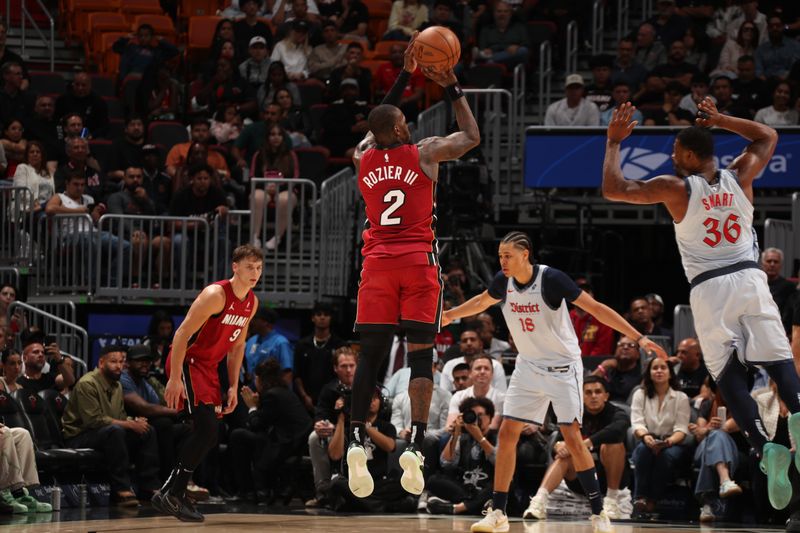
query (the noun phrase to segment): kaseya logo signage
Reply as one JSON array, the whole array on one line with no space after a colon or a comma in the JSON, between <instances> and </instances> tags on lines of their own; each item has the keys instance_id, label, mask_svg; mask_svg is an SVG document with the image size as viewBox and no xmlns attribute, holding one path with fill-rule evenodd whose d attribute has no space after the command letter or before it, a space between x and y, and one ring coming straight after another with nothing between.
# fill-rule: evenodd
<instances>
[{"instance_id":1,"label":"kaseya logo signage","mask_svg":"<svg viewBox=\"0 0 800 533\"><path fill-rule=\"evenodd\" d=\"M624 177L633 180L639 180L651 177L655 171L671 159L671 155L642 148L635 147L633 148L623 148L620 152L621 165Z\"/></svg>"}]
</instances>

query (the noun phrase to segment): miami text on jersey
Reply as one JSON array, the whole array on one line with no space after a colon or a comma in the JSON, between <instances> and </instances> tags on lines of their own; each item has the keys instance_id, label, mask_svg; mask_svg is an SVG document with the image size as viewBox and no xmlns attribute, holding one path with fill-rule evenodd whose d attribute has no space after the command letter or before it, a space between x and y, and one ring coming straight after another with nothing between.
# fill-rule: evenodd
<instances>
[{"instance_id":1,"label":"miami text on jersey","mask_svg":"<svg viewBox=\"0 0 800 533\"><path fill-rule=\"evenodd\" d=\"M246 323L249 317L232 314L226 314L223 318L221 322L222 325L230 325L238 327L243 327Z\"/></svg>"}]
</instances>

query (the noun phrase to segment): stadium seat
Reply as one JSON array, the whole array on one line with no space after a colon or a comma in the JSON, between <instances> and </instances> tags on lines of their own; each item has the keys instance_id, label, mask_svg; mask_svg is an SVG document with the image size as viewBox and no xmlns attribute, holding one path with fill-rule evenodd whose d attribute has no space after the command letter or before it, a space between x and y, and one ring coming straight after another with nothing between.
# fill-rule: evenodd
<instances>
[{"instance_id":1,"label":"stadium seat","mask_svg":"<svg viewBox=\"0 0 800 533\"><path fill-rule=\"evenodd\" d=\"M112 47L117 40L122 37L126 37L129 33L117 32L103 33L100 39L100 48L95 51L95 62L98 66L101 73L113 76L115 76L119 73L120 55L113 51Z\"/></svg>"},{"instance_id":2,"label":"stadium seat","mask_svg":"<svg viewBox=\"0 0 800 533\"><path fill-rule=\"evenodd\" d=\"M87 60L91 57L91 54L101 48L101 41L103 33L114 32L127 32L129 28L124 16L116 12L102 11L88 14L88 38L83 40L83 45Z\"/></svg>"},{"instance_id":3,"label":"stadium seat","mask_svg":"<svg viewBox=\"0 0 800 533\"><path fill-rule=\"evenodd\" d=\"M69 24L68 28L69 38L76 39L85 42L89 35L89 31L88 20L89 14L96 12L111 12L118 11L120 7L120 0L66 0L67 8L66 12L70 14Z\"/></svg>"},{"instance_id":4,"label":"stadium seat","mask_svg":"<svg viewBox=\"0 0 800 533\"><path fill-rule=\"evenodd\" d=\"M102 97L112 97L116 96L116 84L115 77L101 74L91 74L92 88L96 93Z\"/></svg>"},{"instance_id":5,"label":"stadium seat","mask_svg":"<svg viewBox=\"0 0 800 533\"><path fill-rule=\"evenodd\" d=\"M311 146L313 147L299 148L295 149L294 151L298 159L300 177L312 180L319 185L327 176L328 160L331 152L324 146Z\"/></svg>"},{"instance_id":6,"label":"stadium seat","mask_svg":"<svg viewBox=\"0 0 800 533\"><path fill-rule=\"evenodd\" d=\"M132 28L134 30L144 24L148 24L153 27L155 35L163 37L171 43L176 44L177 42L177 35L176 30L171 18L166 15L143 14L135 16Z\"/></svg>"},{"instance_id":7,"label":"stadium seat","mask_svg":"<svg viewBox=\"0 0 800 533\"><path fill-rule=\"evenodd\" d=\"M465 76L468 86L476 88L483 89L492 87L497 88L502 87L507 70L503 64L495 63L485 63L473 67L465 71Z\"/></svg>"},{"instance_id":8,"label":"stadium seat","mask_svg":"<svg viewBox=\"0 0 800 533\"><path fill-rule=\"evenodd\" d=\"M134 20L137 15L147 14L158 15L163 15L164 11L161 7L159 0L126 0L121 4L120 12L124 15L129 26L134 25Z\"/></svg>"},{"instance_id":9,"label":"stadium seat","mask_svg":"<svg viewBox=\"0 0 800 533\"><path fill-rule=\"evenodd\" d=\"M36 94L62 94L65 90L66 86L66 82L62 75L58 73L32 71L30 74L30 90Z\"/></svg>"},{"instance_id":10,"label":"stadium seat","mask_svg":"<svg viewBox=\"0 0 800 533\"><path fill-rule=\"evenodd\" d=\"M385 33L388 27L388 20L391 12L392 4L391 0L367 0L364 2L367 7L369 15L367 34L372 42L376 42L380 40Z\"/></svg>"},{"instance_id":11,"label":"stadium seat","mask_svg":"<svg viewBox=\"0 0 800 533\"><path fill-rule=\"evenodd\" d=\"M111 139L115 139L121 137L124 133L124 128L125 124L123 119L109 119L108 138Z\"/></svg>"},{"instance_id":12,"label":"stadium seat","mask_svg":"<svg viewBox=\"0 0 800 533\"><path fill-rule=\"evenodd\" d=\"M385 41L380 41L375 44L373 59L380 60L388 60L390 57L390 53L392 46L400 44L404 50L408 45L407 41L391 40L387 40Z\"/></svg>"},{"instance_id":13,"label":"stadium seat","mask_svg":"<svg viewBox=\"0 0 800 533\"><path fill-rule=\"evenodd\" d=\"M103 97L103 99L106 103L108 107L108 113L109 119L125 119L125 113L123 105L119 98L111 96L113 97Z\"/></svg>"},{"instance_id":14,"label":"stadium seat","mask_svg":"<svg viewBox=\"0 0 800 533\"><path fill-rule=\"evenodd\" d=\"M189 20L188 39L186 51L187 61L190 64L197 64L197 62L208 57L215 29L221 18L217 16L192 16Z\"/></svg>"},{"instance_id":15,"label":"stadium seat","mask_svg":"<svg viewBox=\"0 0 800 533\"><path fill-rule=\"evenodd\" d=\"M163 146L164 150L168 152L174 145L189 141L189 137L186 126L180 122L166 121L154 121L149 124L147 134L148 143Z\"/></svg>"},{"instance_id":16,"label":"stadium seat","mask_svg":"<svg viewBox=\"0 0 800 533\"><path fill-rule=\"evenodd\" d=\"M328 108L328 104L318 104L310 106L309 110L312 124L312 139L318 143L321 142L322 134L322 118Z\"/></svg>"},{"instance_id":17,"label":"stadium seat","mask_svg":"<svg viewBox=\"0 0 800 533\"><path fill-rule=\"evenodd\" d=\"M216 14L218 8L218 4L217 0L180 0L178 14L179 18L185 19L193 17L204 16L212 16Z\"/></svg>"},{"instance_id":18,"label":"stadium seat","mask_svg":"<svg viewBox=\"0 0 800 533\"><path fill-rule=\"evenodd\" d=\"M362 60L359 66L369 69L372 75L372 80L375 81L378 68L386 62L386 60L368 59L370 60Z\"/></svg>"},{"instance_id":19,"label":"stadium seat","mask_svg":"<svg viewBox=\"0 0 800 533\"><path fill-rule=\"evenodd\" d=\"M302 107L307 108L316 104L322 103L324 94L326 87L324 83L315 79L311 79L295 83L301 96L301 102L295 102L295 105L302 105Z\"/></svg>"},{"instance_id":20,"label":"stadium seat","mask_svg":"<svg viewBox=\"0 0 800 533\"><path fill-rule=\"evenodd\" d=\"M3 420L3 424L9 427L20 427L31 430L23 413L21 407L15 399L7 392L0 390L0 416Z\"/></svg>"}]
</instances>

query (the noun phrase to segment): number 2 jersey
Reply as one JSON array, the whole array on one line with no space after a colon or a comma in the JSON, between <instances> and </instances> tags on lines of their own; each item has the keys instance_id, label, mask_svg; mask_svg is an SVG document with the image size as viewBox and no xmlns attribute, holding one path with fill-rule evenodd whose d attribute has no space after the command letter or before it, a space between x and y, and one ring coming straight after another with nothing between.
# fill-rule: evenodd
<instances>
[{"instance_id":1,"label":"number 2 jersey","mask_svg":"<svg viewBox=\"0 0 800 533\"><path fill-rule=\"evenodd\" d=\"M414 144L403 144L386 148L380 147L371 148L364 152L359 165L358 186L366 204L366 225L362 234L364 242L362 253L364 260L364 268L392 269L416 265L437 265L437 245L435 235L435 184L420 168L418 147Z\"/></svg>"},{"instance_id":2,"label":"number 2 jersey","mask_svg":"<svg viewBox=\"0 0 800 533\"><path fill-rule=\"evenodd\" d=\"M719 169L712 185L704 176L692 175L684 178L689 198L687 211L680 223L674 223L677 243L686 275L690 282L704 272L731 266L740 263L758 261L758 247L757 238L753 228L753 206L740 186L735 172L725 169Z\"/></svg>"}]
</instances>

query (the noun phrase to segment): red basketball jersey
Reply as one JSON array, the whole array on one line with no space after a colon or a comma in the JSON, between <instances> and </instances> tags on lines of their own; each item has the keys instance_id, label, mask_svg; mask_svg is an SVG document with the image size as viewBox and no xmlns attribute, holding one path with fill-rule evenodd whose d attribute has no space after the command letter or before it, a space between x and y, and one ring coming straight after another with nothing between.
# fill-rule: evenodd
<instances>
[{"instance_id":1,"label":"red basketball jersey","mask_svg":"<svg viewBox=\"0 0 800 533\"><path fill-rule=\"evenodd\" d=\"M435 236L435 184L420 168L418 147L414 144L405 144L387 149L373 148L366 151L362 156L359 170L358 185L366 204L367 223L363 235L364 245L362 249L365 268L394 268L413 265L436 265L437 246Z\"/></svg>"},{"instance_id":2,"label":"red basketball jersey","mask_svg":"<svg viewBox=\"0 0 800 533\"><path fill-rule=\"evenodd\" d=\"M241 335L246 335L249 319L252 313L255 297L252 291L248 291L244 300L239 300L236 296L229 280L224 280L213 283L223 288L225 295L225 306L221 312L210 317L190 341L186 354L186 360L190 364L207 363L215 366L226 357L231 348Z\"/></svg>"}]
</instances>

